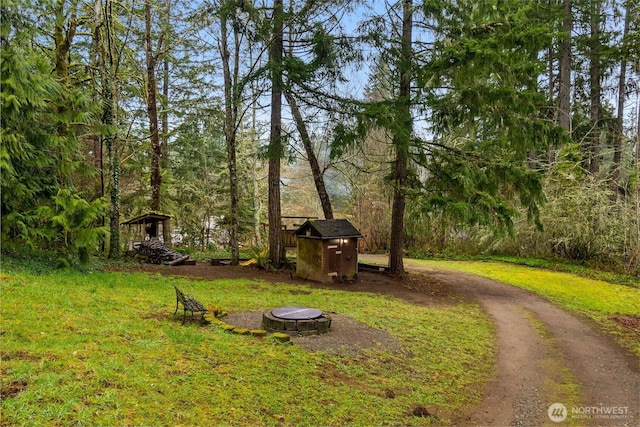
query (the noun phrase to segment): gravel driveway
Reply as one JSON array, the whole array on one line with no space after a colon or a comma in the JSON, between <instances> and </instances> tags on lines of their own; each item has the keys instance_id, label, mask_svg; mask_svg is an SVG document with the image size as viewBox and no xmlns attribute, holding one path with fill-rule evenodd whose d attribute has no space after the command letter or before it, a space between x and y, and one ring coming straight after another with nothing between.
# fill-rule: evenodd
<instances>
[{"instance_id":1,"label":"gravel driveway","mask_svg":"<svg viewBox=\"0 0 640 427\"><path fill-rule=\"evenodd\" d=\"M640 361L595 327L555 306L546 300L525 290L481 277L449 270L422 269L411 266L410 271L424 274L450 286L451 290L476 300L492 318L496 329L497 361L497 377L488 385L483 402L473 411L460 420L460 424L490 426L529 426L566 424L573 419L573 425L640 426ZM577 390L567 392L568 384L577 384ZM385 258L378 257L377 262L384 262Z\"/></svg>"}]
</instances>

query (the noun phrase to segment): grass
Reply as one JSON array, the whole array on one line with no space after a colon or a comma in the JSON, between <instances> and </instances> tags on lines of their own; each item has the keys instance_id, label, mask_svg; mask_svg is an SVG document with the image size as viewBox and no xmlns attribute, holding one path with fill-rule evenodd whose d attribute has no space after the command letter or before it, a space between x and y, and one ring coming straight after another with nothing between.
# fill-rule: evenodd
<instances>
[{"instance_id":1,"label":"grass","mask_svg":"<svg viewBox=\"0 0 640 427\"><path fill-rule=\"evenodd\" d=\"M523 257L503 255L478 255L448 254L445 256L432 256L430 254L417 253L409 256L418 259L423 259L449 261L499 261L507 263L539 268L547 270L571 273L580 276L593 279L640 288L640 277L631 270L627 271L619 265L615 264L597 264L593 262L572 262L569 260L561 258L543 258Z\"/></svg>"},{"instance_id":2,"label":"grass","mask_svg":"<svg viewBox=\"0 0 640 427\"><path fill-rule=\"evenodd\" d=\"M540 268L548 270L571 273L580 276L593 279L605 281L610 283L619 284L640 288L640 277L613 271L607 271L586 265L572 263L553 260L534 258L524 258L508 256L493 256L479 259L480 260L493 260Z\"/></svg>"},{"instance_id":3,"label":"grass","mask_svg":"<svg viewBox=\"0 0 640 427\"><path fill-rule=\"evenodd\" d=\"M640 355L640 344L637 334L624 328L612 319L617 316L627 316L640 317L640 288L612 283L602 280L588 278L570 273L553 271L510 263L494 261L451 261L405 260L405 267L413 266L436 269L450 269L475 274L532 291L546 298L555 304L570 311L592 319L607 331L615 335L622 345Z\"/></svg>"},{"instance_id":4,"label":"grass","mask_svg":"<svg viewBox=\"0 0 640 427\"><path fill-rule=\"evenodd\" d=\"M422 425L451 423L480 400L485 382L491 377L494 355L492 325L476 304L456 303L426 307L412 305L391 297L243 280L194 281L139 274L61 271L38 274L12 270L0 274L2 358L2 425L336 425ZM172 316L175 300L172 282L204 303L231 311L255 310L297 303L349 315L373 327L385 329L403 343L402 350L375 349L358 356L338 356L309 352L295 345L280 344L274 340L231 334L214 325L202 326L194 322L181 326L182 315ZM413 408L426 407L433 416L413 416Z\"/></svg>"}]
</instances>

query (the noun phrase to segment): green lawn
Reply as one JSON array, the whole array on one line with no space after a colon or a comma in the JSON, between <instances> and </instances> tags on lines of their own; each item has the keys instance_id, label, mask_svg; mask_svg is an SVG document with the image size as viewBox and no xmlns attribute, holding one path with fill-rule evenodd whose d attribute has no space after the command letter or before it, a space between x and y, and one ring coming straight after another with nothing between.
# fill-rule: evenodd
<instances>
[{"instance_id":1,"label":"green lawn","mask_svg":"<svg viewBox=\"0 0 640 427\"><path fill-rule=\"evenodd\" d=\"M415 306L393 298L379 295L315 289L298 286L250 281L193 281L141 274L56 272L39 275L8 271L0 275L1 297L2 425L348 425L421 425L450 423L480 400L484 385L491 375L494 357L492 325L477 305L466 303L441 304L428 307ZM373 350L358 356L338 356L309 352L296 345L280 344L274 340L232 334L215 325L201 326L193 322L180 326L181 316L173 317L175 298L172 282L204 303L231 311L264 309L292 304L302 304L348 315L368 325L386 330L402 342L402 350ZM412 415L417 406L425 406L434 417Z\"/></svg>"}]
</instances>

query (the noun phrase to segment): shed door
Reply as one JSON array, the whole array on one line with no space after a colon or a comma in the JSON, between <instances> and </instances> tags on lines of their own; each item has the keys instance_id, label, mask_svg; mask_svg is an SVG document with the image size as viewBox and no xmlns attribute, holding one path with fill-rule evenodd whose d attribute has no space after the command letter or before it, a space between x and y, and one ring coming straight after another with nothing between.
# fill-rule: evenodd
<instances>
[{"instance_id":1,"label":"shed door","mask_svg":"<svg viewBox=\"0 0 640 427\"><path fill-rule=\"evenodd\" d=\"M339 270L339 262L341 253L339 244L332 242L327 245L327 252L326 250L327 258L327 273L337 273Z\"/></svg>"}]
</instances>

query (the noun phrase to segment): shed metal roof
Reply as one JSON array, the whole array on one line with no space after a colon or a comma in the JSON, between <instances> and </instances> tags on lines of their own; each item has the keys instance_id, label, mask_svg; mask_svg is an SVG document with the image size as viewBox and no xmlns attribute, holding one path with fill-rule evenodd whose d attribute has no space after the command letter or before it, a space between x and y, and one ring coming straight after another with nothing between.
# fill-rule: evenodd
<instances>
[{"instance_id":1,"label":"shed metal roof","mask_svg":"<svg viewBox=\"0 0 640 427\"><path fill-rule=\"evenodd\" d=\"M147 224L167 220L171 218L171 216L152 212L150 212L129 220L125 222L121 223L121 225Z\"/></svg>"},{"instance_id":2,"label":"shed metal roof","mask_svg":"<svg viewBox=\"0 0 640 427\"><path fill-rule=\"evenodd\" d=\"M341 238L354 237L359 238L364 237L347 219L333 219L331 220L308 220L295 232L296 236L300 236L305 237L307 229L311 229L314 237L318 237L322 239Z\"/></svg>"}]
</instances>

